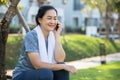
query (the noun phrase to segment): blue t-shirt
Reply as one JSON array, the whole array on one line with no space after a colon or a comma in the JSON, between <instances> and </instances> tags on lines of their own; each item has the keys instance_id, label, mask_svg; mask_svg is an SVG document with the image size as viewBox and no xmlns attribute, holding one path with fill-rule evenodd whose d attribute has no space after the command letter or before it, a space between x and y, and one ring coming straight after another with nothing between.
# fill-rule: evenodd
<instances>
[{"instance_id":1,"label":"blue t-shirt","mask_svg":"<svg viewBox=\"0 0 120 80\"><path fill-rule=\"evenodd\" d=\"M22 49L22 53L19 58L18 63L13 72L13 78L14 78L19 75L24 71L30 70L34 70L35 69L32 65L27 54L29 52L34 52L39 53L39 49L38 44L37 34L35 30L33 30L27 33L23 42ZM46 41L46 48L49 48L47 47L48 45L48 41Z\"/></svg>"}]
</instances>

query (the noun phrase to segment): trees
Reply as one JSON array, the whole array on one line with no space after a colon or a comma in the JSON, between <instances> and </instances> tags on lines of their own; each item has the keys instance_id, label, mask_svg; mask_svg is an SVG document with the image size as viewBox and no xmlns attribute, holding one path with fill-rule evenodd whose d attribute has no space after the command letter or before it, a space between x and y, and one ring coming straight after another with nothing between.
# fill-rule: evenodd
<instances>
[{"instance_id":1,"label":"trees","mask_svg":"<svg viewBox=\"0 0 120 80\"><path fill-rule=\"evenodd\" d=\"M6 80L6 77L5 72L6 74L5 69L5 55L6 43L9 31L9 25L12 19L16 14L16 12L17 6L20 0L9 0L11 1L11 5L9 6L8 10L4 16L0 23L0 80ZM2 0L5 1L7 0ZM3 4L5 3L0 3Z\"/></svg>"},{"instance_id":2,"label":"trees","mask_svg":"<svg viewBox=\"0 0 120 80\"><path fill-rule=\"evenodd\" d=\"M106 33L105 34L106 34L106 38L109 39L110 29L111 26L110 27L111 19L114 18L112 17L112 12L113 12L113 6L112 6L113 1L112 0L83 0L83 2L87 3L91 9L92 8L92 9L94 8L97 7L99 9L100 15L101 16L101 20L105 20L101 22L104 22L104 24L106 28ZM104 18L103 18L103 15L105 15ZM103 19L102 18L103 18Z\"/></svg>"},{"instance_id":3,"label":"trees","mask_svg":"<svg viewBox=\"0 0 120 80\"><path fill-rule=\"evenodd\" d=\"M116 24L116 28L117 32L119 35L119 40L120 38L120 0L113 0L113 6L116 13L117 11L118 15L118 19Z\"/></svg>"},{"instance_id":4,"label":"trees","mask_svg":"<svg viewBox=\"0 0 120 80\"><path fill-rule=\"evenodd\" d=\"M9 0L0 0L0 5L6 4L8 1Z\"/></svg>"}]
</instances>

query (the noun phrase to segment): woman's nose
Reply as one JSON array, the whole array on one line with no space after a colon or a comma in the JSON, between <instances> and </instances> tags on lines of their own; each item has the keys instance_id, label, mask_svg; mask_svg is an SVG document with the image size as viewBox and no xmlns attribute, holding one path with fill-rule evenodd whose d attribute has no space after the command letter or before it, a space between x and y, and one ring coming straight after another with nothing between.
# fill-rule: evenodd
<instances>
[{"instance_id":1,"label":"woman's nose","mask_svg":"<svg viewBox=\"0 0 120 80\"><path fill-rule=\"evenodd\" d=\"M56 20L51 20L51 23L54 23L52 24L56 23Z\"/></svg>"}]
</instances>

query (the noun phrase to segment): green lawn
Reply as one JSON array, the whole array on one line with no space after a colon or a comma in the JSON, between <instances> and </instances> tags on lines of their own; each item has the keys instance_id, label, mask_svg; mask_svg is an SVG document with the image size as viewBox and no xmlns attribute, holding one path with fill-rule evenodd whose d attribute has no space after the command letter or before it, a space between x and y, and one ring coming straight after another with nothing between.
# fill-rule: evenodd
<instances>
[{"instance_id":1,"label":"green lawn","mask_svg":"<svg viewBox=\"0 0 120 80\"><path fill-rule=\"evenodd\" d=\"M100 54L100 43L104 43L106 47L105 48L106 55L107 54L119 52L117 51L120 50L120 41L116 43L113 43L108 40L102 39L95 37L89 37L84 35L78 34L66 34L65 36L61 36L61 41L64 49L66 53L66 60L65 60L66 62L70 61L79 60L85 58L96 56L99 56ZM16 35L12 36L8 36L8 38L6 48L6 68L9 69L13 69L17 63L18 61L19 56L21 53L21 48L24 37L23 35Z\"/></svg>"},{"instance_id":2,"label":"green lawn","mask_svg":"<svg viewBox=\"0 0 120 80\"><path fill-rule=\"evenodd\" d=\"M77 75L71 75L71 80L120 80L120 61L118 62L110 63L108 64L96 67L87 69L82 69L78 70L78 71Z\"/></svg>"}]
</instances>

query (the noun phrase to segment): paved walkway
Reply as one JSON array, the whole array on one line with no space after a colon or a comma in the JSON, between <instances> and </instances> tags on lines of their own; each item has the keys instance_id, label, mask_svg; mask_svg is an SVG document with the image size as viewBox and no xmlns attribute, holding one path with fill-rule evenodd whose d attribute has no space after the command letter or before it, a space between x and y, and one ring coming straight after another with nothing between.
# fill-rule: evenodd
<instances>
[{"instance_id":1,"label":"paved walkway","mask_svg":"<svg viewBox=\"0 0 120 80\"><path fill-rule=\"evenodd\" d=\"M66 62L66 64L73 65L78 69L83 69L87 68L101 65L101 57L100 56L96 56L98 57L87 58L80 60L70 62ZM116 53L114 54L110 54L106 56L106 61L107 63L116 61L120 61L120 53Z\"/></svg>"},{"instance_id":2,"label":"paved walkway","mask_svg":"<svg viewBox=\"0 0 120 80\"><path fill-rule=\"evenodd\" d=\"M66 62L66 64L75 66L77 69L83 69L87 68L101 65L101 57L97 56L98 57L87 58L75 61L70 62ZM107 63L116 61L120 61L120 53L114 53L116 54L111 54L106 56L106 61ZM12 75L12 70L7 70L7 75Z\"/></svg>"}]
</instances>

